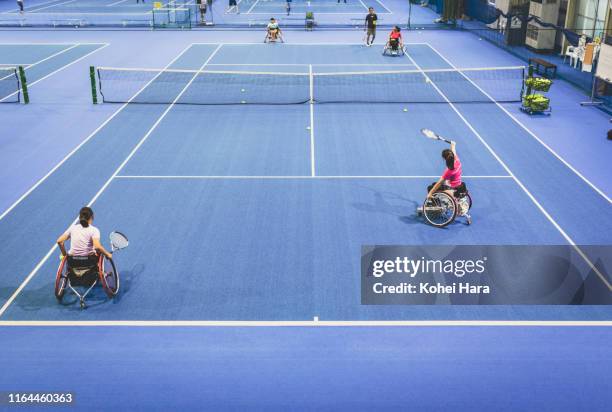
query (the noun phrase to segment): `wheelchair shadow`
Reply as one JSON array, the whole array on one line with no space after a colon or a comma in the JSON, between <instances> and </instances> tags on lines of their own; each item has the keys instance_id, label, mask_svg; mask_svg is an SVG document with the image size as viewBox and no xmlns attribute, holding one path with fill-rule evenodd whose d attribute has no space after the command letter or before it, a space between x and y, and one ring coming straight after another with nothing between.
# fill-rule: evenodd
<instances>
[{"instance_id":1,"label":"wheelchair shadow","mask_svg":"<svg viewBox=\"0 0 612 412\"><path fill-rule=\"evenodd\" d=\"M82 311L79 304L79 299L71 290L67 289L61 302L58 302L54 294L55 280L42 284L39 288L33 288L30 284L22 290L12 304L27 312L39 311L46 308L59 306L71 311L80 312ZM118 295L110 300L99 283L90 291L85 300L86 308L93 308L102 306L108 304L115 304L120 303L124 295L129 294L140 274L144 273L145 265L141 264L137 264L129 270L124 271L120 271L120 289ZM16 288L5 287L0 289L0 293L4 296L10 296L15 292ZM81 287L75 287L80 293L84 293L87 288Z\"/></svg>"},{"instance_id":2,"label":"wheelchair shadow","mask_svg":"<svg viewBox=\"0 0 612 412\"><path fill-rule=\"evenodd\" d=\"M140 263L135 265L130 269L124 271L120 269L120 289L118 294L113 298L113 303L118 303L122 300L125 295L130 293L130 290L134 287L139 276L143 273L145 269L145 265Z\"/></svg>"},{"instance_id":3,"label":"wheelchair shadow","mask_svg":"<svg viewBox=\"0 0 612 412\"><path fill-rule=\"evenodd\" d=\"M359 185L360 187L373 193L373 200L371 203L357 202L352 203L352 206L358 210L364 211L370 213L377 213L395 216L404 224L423 224L422 219L417 215L416 210L420 203L397 194L393 192L383 192L367 187Z\"/></svg>"}]
</instances>

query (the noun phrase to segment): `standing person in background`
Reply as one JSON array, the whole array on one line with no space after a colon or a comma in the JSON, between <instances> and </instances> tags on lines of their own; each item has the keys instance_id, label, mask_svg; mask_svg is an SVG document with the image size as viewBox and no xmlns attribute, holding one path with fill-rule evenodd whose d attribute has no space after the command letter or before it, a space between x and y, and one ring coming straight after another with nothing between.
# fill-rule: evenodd
<instances>
[{"instance_id":1,"label":"standing person in background","mask_svg":"<svg viewBox=\"0 0 612 412\"><path fill-rule=\"evenodd\" d=\"M199 8L201 20L201 24L206 24L207 3L207 0L198 0L199 2Z\"/></svg>"},{"instance_id":2,"label":"standing person in background","mask_svg":"<svg viewBox=\"0 0 612 412\"><path fill-rule=\"evenodd\" d=\"M292 0L286 0L286 8L287 16L289 16L291 12L291 6Z\"/></svg>"},{"instance_id":3,"label":"standing person in background","mask_svg":"<svg viewBox=\"0 0 612 412\"><path fill-rule=\"evenodd\" d=\"M139 4L140 2L140 0L136 0L136 3ZM143 5L145 2L145 0L142 0Z\"/></svg>"},{"instance_id":4,"label":"standing person in background","mask_svg":"<svg viewBox=\"0 0 612 412\"><path fill-rule=\"evenodd\" d=\"M236 14L239 14L239 8L238 4L236 0L229 0L229 4L228 11L229 13L232 9L232 8L234 9Z\"/></svg>"},{"instance_id":5,"label":"standing person in background","mask_svg":"<svg viewBox=\"0 0 612 412\"><path fill-rule=\"evenodd\" d=\"M20 12L20 13L24 13L24 4L23 0L17 0L17 5L19 6Z\"/></svg>"},{"instance_id":6,"label":"standing person in background","mask_svg":"<svg viewBox=\"0 0 612 412\"><path fill-rule=\"evenodd\" d=\"M338 5L340 2L340 0L337 0ZM345 5L347 2L348 1L344 0Z\"/></svg>"},{"instance_id":7,"label":"standing person in background","mask_svg":"<svg viewBox=\"0 0 612 412\"><path fill-rule=\"evenodd\" d=\"M365 19L366 41L366 46L370 47L373 43L376 36L376 32L377 16L374 11L373 7L369 7L368 12Z\"/></svg>"},{"instance_id":8,"label":"standing person in background","mask_svg":"<svg viewBox=\"0 0 612 412\"><path fill-rule=\"evenodd\" d=\"M456 19L461 19L463 15L463 0L444 0L442 14L440 18L434 21L440 23L447 23L456 24Z\"/></svg>"}]
</instances>

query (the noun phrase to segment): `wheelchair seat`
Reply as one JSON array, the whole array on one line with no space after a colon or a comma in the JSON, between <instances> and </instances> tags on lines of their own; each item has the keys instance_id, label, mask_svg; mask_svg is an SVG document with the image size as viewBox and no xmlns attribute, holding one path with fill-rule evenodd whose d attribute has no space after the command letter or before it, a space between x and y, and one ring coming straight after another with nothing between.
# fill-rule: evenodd
<instances>
[{"instance_id":1,"label":"wheelchair seat","mask_svg":"<svg viewBox=\"0 0 612 412\"><path fill-rule=\"evenodd\" d=\"M67 276L72 286L84 286L89 287L97 281L99 276L99 271L100 257L97 255L91 255L87 256L67 256L67 263L68 268L67 272Z\"/></svg>"},{"instance_id":2,"label":"wheelchair seat","mask_svg":"<svg viewBox=\"0 0 612 412\"><path fill-rule=\"evenodd\" d=\"M460 185L455 188L454 189L454 193L455 197L459 199L465 197L468 193L467 186L466 188L465 182L462 182Z\"/></svg>"}]
</instances>

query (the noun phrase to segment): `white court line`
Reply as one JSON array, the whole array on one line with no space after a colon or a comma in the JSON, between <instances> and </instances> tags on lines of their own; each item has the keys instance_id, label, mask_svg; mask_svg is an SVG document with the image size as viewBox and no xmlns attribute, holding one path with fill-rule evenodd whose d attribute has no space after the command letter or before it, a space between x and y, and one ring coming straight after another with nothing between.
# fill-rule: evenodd
<instances>
[{"instance_id":1,"label":"white court line","mask_svg":"<svg viewBox=\"0 0 612 412\"><path fill-rule=\"evenodd\" d=\"M224 14L229 14L230 12L230 10L237 9L239 10L239 6L242 1L243 0L238 0L236 4L236 6L231 6L233 7L226 9L228 10L225 10Z\"/></svg>"},{"instance_id":2,"label":"white court line","mask_svg":"<svg viewBox=\"0 0 612 412\"><path fill-rule=\"evenodd\" d=\"M414 60L409 53L405 54L414 62L417 68L422 71L423 75L437 91L447 102L459 117L496 159L505 170L514 180L543 214L590 267L607 287L609 291L612 291L612 285L608 280L576 244L573 240L560 226L547 211L514 174L506 164L482 137L449 99L444 94L433 81L431 81L427 75Z\"/></svg>"},{"instance_id":3,"label":"white court line","mask_svg":"<svg viewBox=\"0 0 612 412\"><path fill-rule=\"evenodd\" d=\"M119 1L106 5L106 7L110 7L129 1L127 0L119 0Z\"/></svg>"},{"instance_id":4,"label":"white court line","mask_svg":"<svg viewBox=\"0 0 612 412\"><path fill-rule=\"evenodd\" d=\"M27 84L28 88L35 85L40 82L74 64L80 61L94 53L107 47L111 43L94 43L97 45L101 45L101 47L97 48L81 57L65 65L37 80ZM39 63L49 58L46 58L34 64L29 66L26 70ZM0 216L0 221L8 211L8 210ZM19 92L15 92L11 95L4 98L7 98L18 93ZM55 55L60 54L68 50L69 49L67 49ZM77 44L73 46L75 47L83 44ZM87 45L93 45L93 43Z\"/></svg>"},{"instance_id":5,"label":"white court line","mask_svg":"<svg viewBox=\"0 0 612 412\"><path fill-rule=\"evenodd\" d=\"M567 167L599 194L611 204L612 200L601 190L584 176L536 135L504 107L496 101L486 92L482 89L468 77L464 73L460 71L463 76L479 90L492 101L516 123L541 144L551 153ZM432 46L428 44L428 46L453 68L457 68L437 50Z\"/></svg>"},{"instance_id":6,"label":"white court line","mask_svg":"<svg viewBox=\"0 0 612 412\"><path fill-rule=\"evenodd\" d=\"M137 151L148 138L166 116L196 78L198 73L196 73L180 92L170 105L165 110L162 114L119 166L86 206L92 206L99 197L106 189L117 175L129 161ZM11 304L49 258L57 247L55 243L43 258L32 271L0 309L0 318ZM199 69L201 71L214 56L222 46L221 43L212 53ZM133 98L148 86L157 76L156 76L139 91ZM110 118L103 124L98 130L111 119ZM75 218L71 225L75 223L78 218ZM121 110L120 108L111 118ZM122 108L130 104L126 103Z\"/></svg>"},{"instance_id":7,"label":"white court line","mask_svg":"<svg viewBox=\"0 0 612 412\"><path fill-rule=\"evenodd\" d=\"M70 42L62 43L63 42L55 43L57 42L49 43L42 42L30 43L26 42L22 43L10 43L0 42L0 46L8 45L13 46L32 46L30 45L38 46L48 46L52 45L63 46L71 46L75 44L76 43L68 43ZM80 42L77 44L82 45L97 45L108 44L110 43L94 42Z\"/></svg>"},{"instance_id":8,"label":"white court line","mask_svg":"<svg viewBox=\"0 0 612 412\"><path fill-rule=\"evenodd\" d=\"M374 0L378 3L385 9L388 11L388 14L393 14L393 12L380 0ZM385 14L387 13L383 13L381 14Z\"/></svg>"},{"instance_id":9,"label":"white court line","mask_svg":"<svg viewBox=\"0 0 612 412\"><path fill-rule=\"evenodd\" d=\"M365 179L436 179L440 177L439 175L390 175L386 176L382 175L344 176L316 175L314 173L310 176L303 175L269 176L264 176L238 175L232 176L216 175L118 175L114 177L117 179L157 179L196 180L212 180L216 179L223 180L259 179L280 180L306 180L313 179L324 180L328 179L331 180L338 179L338 180ZM470 179L511 179L514 177L507 175L464 175L463 178Z\"/></svg>"},{"instance_id":10,"label":"white court line","mask_svg":"<svg viewBox=\"0 0 612 412\"><path fill-rule=\"evenodd\" d=\"M366 4L361 0L358 1L362 4L362 5L364 8L366 13L367 13L369 9L367 5L366 7Z\"/></svg>"},{"instance_id":11,"label":"white court line","mask_svg":"<svg viewBox=\"0 0 612 412\"><path fill-rule=\"evenodd\" d=\"M38 6L32 6L34 7L26 11L31 13L33 12L35 13L40 11L46 9L62 5L75 2L77 0L70 0L63 2L54 4L40 8L35 8Z\"/></svg>"},{"instance_id":12,"label":"white court line","mask_svg":"<svg viewBox=\"0 0 612 412\"><path fill-rule=\"evenodd\" d=\"M319 327L450 327L481 327L485 326L490 327L612 327L612 321L594 321L572 320L568 321L514 320L401 320L397 321L375 320L360 320L336 321L330 320L286 321L208 321L204 320L188 321L181 320L165 321L156 321L134 320L128 321L117 320L113 321L0 321L0 327L57 327L61 326L84 327Z\"/></svg>"},{"instance_id":13,"label":"white court line","mask_svg":"<svg viewBox=\"0 0 612 412\"><path fill-rule=\"evenodd\" d=\"M362 12L346 12L342 13L338 12L317 12L316 15L358 15L362 16L366 13ZM269 13L263 12L253 12L251 13L246 13L244 14L257 15L269 15L272 13L268 12ZM393 13L381 12L377 14L381 14L384 15L388 14L392 14ZM282 17L279 17L279 21L282 23L283 19ZM294 11L298 14L300 12ZM293 12L293 7L292 10Z\"/></svg>"},{"instance_id":14,"label":"white court line","mask_svg":"<svg viewBox=\"0 0 612 412\"><path fill-rule=\"evenodd\" d=\"M0 221L17 206L39 186L75 153L88 141L94 136L109 122L117 115L146 87L156 78L154 77L127 102L124 104L107 119L84 140L68 154L45 175L39 180L7 209L0 215ZM188 50L193 46L190 44L175 57L166 67L167 68ZM83 58L96 51L108 46L108 42L104 47L98 49L82 57ZM43 80L44 78L39 80Z\"/></svg>"},{"instance_id":15,"label":"white court line","mask_svg":"<svg viewBox=\"0 0 612 412\"><path fill-rule=\"evenodd\" d=\"M69 50L73 49L79 45L80 44L73 44L73 45L51 55L37 62L32 64L27 67L24 67L24 70L27 70L41 63L57 56L64 53ZM0 98L0 102L1 102L21 92L21 90L18 90L8 95L1 99ZM34 82L30 84L28 82L28 87L32 85L36 84L37 81Z\"/></svg>"},{"instance_id":16,"label":"white court line","mask_svg":"<svg viewBox=\"0 0 612 412\"><path fill-rule=\"evenodd\" d=\"M393 67L397 66L404 67L414 67L414 64L408 64L410 63L402 64L376 63L348 63L344 64L338 63L318 63L314 64L302 63L272 63L268 64L264 63L230 63L228 64L218 63L210 64L206 67L215 66L227 66L231 67L236 66L291 66L306 67L311 66L315 67L320 66L332 67L355 66L376 66Z\"/></svg>"},{"instance_id":17,"label":"white court line","mask_svg":"<svg viewBox=\"0 0 612 412\"><path fill-rule=\"evenodd\" d=\"M31 8L33 8L41 6L52 3L55 3L61 0L52 0L50 1L49 1L37 4L38 5L31 6ZM10 14L17 13L21 10L18 8L11 10L0 13L1 14ZM30 8L26 7L24 7L24 11L26 12L30 11Z\"/></svg>"},{"instance_id":18,"label":"white court line","mask_svg":"<svg viewBox=\"0 0 612 412\"><path fill-rule=\"evenodd\" d=\"M314 78L313 74L312 65L309 65L309 93L310 99L309 103L310 115L310 142L311 172L311 176L314 177L316 176L315 160L315 151L314 118Z\"/></svg>"},{"instance_id":19,"label":"white court line","mask_svg":"<svg viewBox=\"0 0 612 412\"><path fill-rule=\"evenodd\" d=\"M313 43L279 43L274 46L277 47L304 46L359 46L363 47L363 43L359 42L352 43L344 42L315 42ZM271 46L262 42L224 42L223 45L225 46L246 45L251 46L255 45L269 47ZM191 44L195 45L217 45L220 43L214 42L197 42ZM429 45L425 42L412 42L410 43L404 43L404 45Z\"/></svg>"},{"instance_id":20,"label":"white court line","mask_svg":"<svg viewBox=\"0 0 612 412\"><path fill-rule=\"evenodd\" d=\"M245 14L251 14L251 12L256 5L258 4L259 0L256 0L253 4L248 10ZM269 13L263 13L266 14L271 14Z\"/></svg>"},{"instance_id":21,"label":"white court line","mask_svg":"<svg viewBox=\"0 0 612 412\"><path fill-rule=\"evenodd\" d=\"M78 42L77 44L73 44L73 45L51 55L37 62L30 65L29 67L32 67L37 65L52 58L64 53L80 45Z\"/></svg>"}]
</instances>

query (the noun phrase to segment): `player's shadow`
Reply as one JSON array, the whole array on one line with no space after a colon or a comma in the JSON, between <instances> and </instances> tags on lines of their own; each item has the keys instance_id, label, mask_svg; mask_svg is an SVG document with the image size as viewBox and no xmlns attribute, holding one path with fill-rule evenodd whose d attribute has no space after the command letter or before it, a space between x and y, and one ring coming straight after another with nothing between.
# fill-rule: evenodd
<instances>
[{"instance_id":1,"label":"player's shadow","mask_svg":"<svg viewBox=\"0 0 612 412\"><path fill-rule=\"evenodd\" d=\"M70 290L66 288L64 296L61 302L57 300L54 293L55 278L35 288L32 283L28 284L17 296L12 304L27 312L36 311L47 308L59 306L71 311L80 311L79 298ZM95 287L88 294L85 300L87 309L110 304L118 304L124 296L128 295L136 283L140 274L144 273L145 265L141 264L136 264L131 269L124 271L120 270L120 288L119 292L113 299L109 299L98 281ZM1 288L0 293L4 296L11 296L16 290L16 288ZM77 287L78 292L83 294L87 288L81 287Z\"/></svg>"},{"instance_id":2,"label":"player's shadow","mask_svg":"<svg viewBox=\"0 0 612 412\"><path fill-rule=\"evenodd\" d=\"M351 203L353 207L359 210L371 213L379 213L397 216L400 221L406 224L413 224L422 223L419 218L416 212L417 207L420 206L419 202L402 196L393 192L383 191L383 192L373 189L367 187L361 186L367 190L373 192L373 199L372 203L358 202Z\"/></svg>"}]
</instances>

